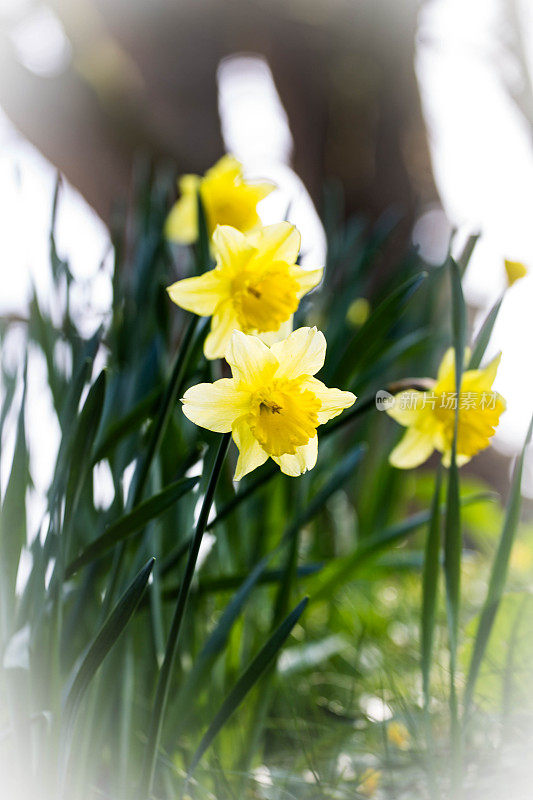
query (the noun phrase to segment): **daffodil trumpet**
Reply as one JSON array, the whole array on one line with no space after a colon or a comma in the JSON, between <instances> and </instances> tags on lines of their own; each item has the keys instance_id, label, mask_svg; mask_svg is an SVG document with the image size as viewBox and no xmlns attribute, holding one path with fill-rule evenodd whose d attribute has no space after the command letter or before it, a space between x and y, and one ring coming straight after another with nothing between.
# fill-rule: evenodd
<instances>
[{"instance_id":1,"label":"daffodil trumpet","mask_svg":"<svg viewBox=\"0 0 533 800\"><path fill-rule=\"evenodd\" d=\"M505 401L498 393L492 390L501 356L497 355L486 367L478 369L467 369L462 376L460 392L456 393L454 349L450 348L446 353L439 368L437 379L425 390L407 390L395 395L392 402L386 409L387 413L407 430L400 442L391 453L389 459L393 466L404 469L413 468L425 462L435 450L441 453L444 466L450 467L456 415L458 411L458 421L456 447L456 463L461 466L468 462L473 456L488 446L506 406ZM469 355L468 351L465 355L468 363Z\"/></svg>"},{"instance_id":2,"label":"daffodil trumpet","mask_svg":"<svg viewBox=\"0 0 533 800\"><path fill-rule=\"evenodd\" d=\"M300 233L288 221L261 228L246 235L231 226L218 226L213 236L213 249L216 259L216 266L202 275L181 280L170 286L167 290L172 301L181 307L198 315L211 317L211 329L205 341L204 352L208 359L223 358L234 330L258 336L268 344L286 337L292 329L292 317L304 295L317 286L322 277L323 268L305 270L296 264L300 248Z\"/></svg>"},{"instance_id":3,"label":"daffodil trumpet","mask_svg":"<svg viewBox=\"0 0 533 800\"><path fill-rule=\"evenodd\" d=\"M282 472L290 476L297 476L315 467L318 451L317 428L353 404L357 398L350 392L327 387L314 376L324 364L326 348L325 336L315 328L303 327L293 332L285 339L268 346L256 336L234 330L226 354L226 359L231 368L232 377L191 387L182 398L184 415L194 423L209 430L222 433L230 433L239 450L239 454L234 479L238 480L271 458L280 468Z\"/></svg>"}]
</instances>

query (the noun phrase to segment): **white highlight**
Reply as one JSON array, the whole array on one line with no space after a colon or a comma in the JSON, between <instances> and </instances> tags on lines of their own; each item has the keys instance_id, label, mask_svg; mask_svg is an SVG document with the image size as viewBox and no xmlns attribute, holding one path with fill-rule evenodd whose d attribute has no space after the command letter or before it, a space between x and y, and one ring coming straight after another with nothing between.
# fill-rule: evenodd
<instances>
[{"instance_id":1,"label":"white highlight","mask_svg":"<svg viewBox=\"0 0 533 800\"><path fill-rule=\"evenodd\" d=\"M242 162L249 179L267 179L276 184L277 190L269 195L258 208L263 224L271 224L287 219L298 228L302 236L302 249L300 263L310 269L324 265L326 258L326 239L319 217L304 184L289 165L293 144L287 115L279 97L270 68L262 57L255 55L234 55L223 60L219 66L218 75L219 111L223 138L226 149Z\"/></svg>"},{"instance_id":2,"label":"white highlight","mask_svg":"<svg viewBox=\"0 0 533 800\"><path fill-rule=\"evenodd\" d=\"M10 30L10 38L17 57L21 64L33 73L41 77L53 77L65 71L71 59L72 49L61 22L55 13L47 6L38 4L19 22Z\"/></svg>"},{"instance_id":3,"label":"white highlight","mask_svg":"<svg viewBox=\"0 0 533 800\"><path fill-rule=\"evenodd\" d=\"M533 270L533 240L531 222L533 203L533 149L530 125L512 98L512 90L519 88L520 75L514 52L505 46L508 29L507 4L492 0L429 0L420 11L416 66L436 182L447 219L464 233L481 231L482 235L466 273L464 287L467 300L478 309L476 324L480 323L505 286L504 259L521 260ZM496 447L510 455L521 448L533 409L533 372L524 345L528 348L533 340L533 279L531 275L507 292L487 357L502 349L503 356L495 387L507 400L508 410L502 417L494 442ZM530 74L533 63L533 6L526 0L519 0L516 4ZM533 497L533 480L524 484L524 492Z\"/></svg>"}]
</instances>

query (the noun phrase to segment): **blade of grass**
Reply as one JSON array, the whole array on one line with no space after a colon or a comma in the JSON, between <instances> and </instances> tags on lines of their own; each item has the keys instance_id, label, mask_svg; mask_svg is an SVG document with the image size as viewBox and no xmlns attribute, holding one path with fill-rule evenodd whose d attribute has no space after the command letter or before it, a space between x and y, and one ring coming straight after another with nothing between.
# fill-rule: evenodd
<instances>
[{"instance_id":1,"label":"blade of grass","mask_svg":"<svg viewBox=\"0 0 533 800\"><path fill-rule=\"evenodd\" d=\"M206 685L207 678L215 662L226 646L232 627L242 611L256 585L267 582L274 578L277 582L283 574L281 570L269 573L265 572L265 567L272 556L268 555L261 559L248 576L225 576L230 579L218 584L215 577L215 590L239 587L235 594L226 607L217 624L204 645L179 693L174 715L173 735L175 739L181 734L194 712L194 707L189 698L197 696L203 685ZM198 591L205 590L205 584L203 588L198 587Z\"/></svg>"},{"instance_id":2,"label":"blade of grass","mask_svg":"<svg viewBox=\"0 0 533 800\"><path fill-rule=\"evenodd\" d=\"M155 559L151 558L138 574L120 599L89 648L79 668L76 672L65 702L61 731L62 738L59 773L61 786L64 786L64 782L72 737L74 723L80 704L91 681L101 664L124 630L135 610L147 585Z\"/></svg>"},{"instance_id":3,"label":"blade of grass","mask_svg":"<svg viewBox=\"0 0 533 800\"><path fill-rule=\"evenodd\" d=\"M280 650L301 616L309 600L305 597L285 619L267 641L239 679L224 701L207 730L194 754L186 776L190 778L203 755L226 722L238 707L274 658Z\"/></svg>"},{"instance_id":4,"label":"blade of grass","mask_svg":"<svg viewBox=\"0 0 533 800\"><path fill-rule=\"evenodd\" d=\"M442 480L442 468L440 462L436 469L435 485L425 549L422 583L421 643L421 667L423 683L424 710L427 719L431 697L430 692L430 680L435 622L435 615L438 591L441 513L440 508L440 500Z\"/></svg>"},{"instance_id":5,"label":"blade of grass","mask_svg":"<svg viewBox=\"0 0 533 800\"><path fill-rule=\"evenodd\" d=\"M197 273L199 274L207 270L210 264L209 238L208 227L204 207L201 196L200 190L198 189L196 203L197 209L198 231L198 240L196 244L196 257Z\"/></svg>"},{"instance_id":6,"label":"blade of grass","mask_svg":"<svg viewBox=\"0 0 533 800\"><path fill-rule=\"evenodd\" d=\"M497 612L501 601L505 586L511 552L519 525L522 502L521 486L524 462L526 450L531 441L533 426L532 416L521 453L515 465L509 500L507 506L503 527L491 571L487 593L478 624L471 658L468 671L464 697L464 719L466 720L470 712L476 683Z\"/></svg>"},{"instance_id":7,"label":"blade of grass","mask_svg":"<svg viewBox=\"0 0 533 800\"><path fill-rule=\"evenodd\" d=\"M497 318L503 301L502 295L492 307L483 324L476 338L467 368L470 370L478 369L480 365L491 337L494 327Z\"/></svg>"},{"instance_id":8,"label":"blade of grass","mask_svg":"<svg viewBox=\"0 0 533 800\"><path fill-rule=\"evenodd\" d=\"M215 593L229 592L241 588L244 582L249 580L255 573L255 567L252 573L246 573L242 572L200 579L193 590L195 597ZM263 585L278 583L283 575L283 569L270 569L263 572L254 580L254 584ZM297 566L297 577L304 578L317 574L324 567L321 562ZM164 589L163 600L171 600L176 598L179 592L179 586Z\"/></svg>"},{"instance_id":9,"label":"blade of grass","mask_svg":"<svg viewBox=\"0 0 533 800\"><path fill-rule=\"evenodd\" d=\"M469 263L474 250L480 235L479 233L469 236L459 257L457 260L460 276L463 276Z\"/></svg>"},{"instance_id":10,"label":"blade of grass","mask_svg":"<svg viewBox=\"0 0 533 800\"><path fill-rule=\"evenodd\" d=\"M67 534L84 484L92 465L91 454L92 448L100 423L104 405L106 382L106 373L103 369L90 389L78 419L76 430L69 453L69 468L65 500L65 509L63 527L63 540ZM67 552L63 543L63 554Z\"/></svg>"},{"instance_id":11,"label":"blade of grass","mask_svg":"<svg viewBox=\"0 0 533 800\"><path fill-rule=\"evenodd\" d=\"M455 361L456 404L450 466L448 474L444 531L444 569L449 637L450 677L450 691L449 700L451 720L452 783L458 793L461 780L461 740L456 683L456 668L459 626L461 582L462 531L461 527L459 473L456 458L461 386L465 347L466 329L466 311L462 289L460 268L451 257L449 262L452 302L452 326Z\"/></svg>"},{"instance_id":12,"label":"blade of grass","mask_svg":"<svg viewBox=\"0 0 533 800\"><path fill-rule=\"evenodd\" d=\"M11 633L14 620L16 578L22 549L26 543L26 490L30 483L29 464L25 425L27 378L27 365L25 365L23 378L24 384L17 423L15 445L11 466L0 514L0 578L2 634L4 644Z\"/></svg>"}]
</instances>

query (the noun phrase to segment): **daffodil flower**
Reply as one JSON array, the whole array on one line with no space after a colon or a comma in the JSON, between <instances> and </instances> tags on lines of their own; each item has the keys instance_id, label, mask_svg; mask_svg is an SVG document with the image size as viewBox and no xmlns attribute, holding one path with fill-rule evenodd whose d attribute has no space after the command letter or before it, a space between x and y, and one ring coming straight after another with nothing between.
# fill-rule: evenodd
<instances>
[{"instance_id":1,"label":"daffodil flower","mask_svg":"<svg viewBox=\"0 0 533 800\"><path fill-rule=\"evenodd\" d=\"M196 241L198 237L197 195L199 190L203 204L210 237L218 224L229 225L241 231L250 231L261 224L256 208L258 202L267 196L275 187L270 183L255 183L244 181L242 166L232 155L226 155L207 171L204 177L190 174L182 176L179 182L180 197L171 210L165 224L165 232L168 239L184 244L190 244Z\"/></svg>"},{"instance_id":2,"label":"daffodil flower","mask_svg":"<svg viewBox=\"0 0 533 800\"><path fill-rule=\"evenodd\" d=\"M269 344L288 335L292 326L292 317L302 297L320 282L324 269L305 270L295 264L300 248L300 233L288 221L262 228L246 235L229 226L218 226L213 236L213 244L216 257L216 267L202 275L178 281L168 288L169 297L179 306L201 316L212 316L211 330L205 341L204 352L208 359L221 358L226 352L233 330L259 335Z\"/></svg>"},{"instance_id":3,"label":"daffodil flower","mask_svg":"<svg viewBox=\"0 0 533 800\"><path fill-rule=\"evenodd\" d=\"M485 368L465 371L462 376L460 393L457 399L455 380L455 358L453 349L449 349L442 360L436 381L428 391L405 391L395 396L393 404L386 409L389 415L408 430L389 456L391 465L400 468L413 468L425 462L435 449L443 454L444 466L450 466L456 411L458 406L458 426L456 463L460 466L466 463L475 455L488 446L506 406L504 398L491 390L502 354L496 356Z\"/></svg>"},{"instance_id":4,"label":"daffodil flower","mask_svg":"<svg viewBox=\"0 0 533 800\"><path fill-rule=\"evenodd\" d=\"M505 259L505 267L507 278L508 286L510 287L517 281L521 279L526 276L528 271L526 266L522 263Z\"/></svg>"},{"instance_id":5,"label":"daffodil flower","mask_svg":"<svg viewBox=\"0 0 533 800\"><path fill-rule=\"evenodd\" d=\"M187 391L182 400L184 414L194 423L209 430L222 433L230 432L239 450L239 455L234 479L239 480L271 457L285 474L296 477L315 466L318 450L317 427L339 414L354 403L356 398L352 393L327 387L314 376L324 363L326 347L325 336L315 328L303 327L293 332L284 340L268 346L257 337L234 331L226 355L233 377L196 385Z\"/></svg>"}]
</instances>

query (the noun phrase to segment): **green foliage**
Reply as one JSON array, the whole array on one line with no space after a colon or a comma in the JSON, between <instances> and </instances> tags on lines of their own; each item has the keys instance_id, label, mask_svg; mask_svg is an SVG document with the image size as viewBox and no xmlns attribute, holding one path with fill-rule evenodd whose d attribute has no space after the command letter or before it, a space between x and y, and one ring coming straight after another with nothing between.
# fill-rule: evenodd
<instances>
[{"instance_id":1,"label":"green foliage","mask_svg":"<svg viewBox=\"0 0 533 800\"><path fill-rule=\"evenodd\" d=\"M66 303L58 326L33 298L25 331L28 356L37 351L44 364L61 437L43 519L27 530L26 506L33 490L26 427L26 368L13 375L3 362L0 443L14 427L14 448L1 450L5 475L0 520L2 649L0 767L7 796L80 800L178 797L185 791L196 798L362 797L365 773L369 767L379 769L383 796L425 798L447 782L446 757L440 774L433 764L448 746L448 630L453 638L456 725L460 722L464 666L472 662L468 693L470 717L464 745L479 731L479 695L490 691L506 714L512 714L512 698L525 692L526 643L527 574L513 563L511 546L518 537L533 561L533 532L519 523L516 481L507 514L482 482L450 469L446 502L430 468L407 474L391 468L387 458L399 431L375 406L375 392L409 376L432 375L445 346L453 340L459 355L467 340L460 281L472 244L458 263L426 271L415 253L398 246L398 220L388 215L371 228L360 219L345 222L340 195L330 191L324 214L329 243L326 280L298 309L296 323L318 324L327 336L328 352L324 373L360 396L352 409L319 430L320 452L316 468L295 481L267 463L236 486L231 479L237 453L227 441L187 422L178 401L188 385L221 377L221 366L201 357L206 324L170 305L164 288L177 277L204 270L210 258L201 201L199 207L202 236L193 253L171 252L162 235L172 180L140 165L132 208L114 232L115 258L112 310L92 338L80 336ZM55 249L52 221L50 252L56 297L69 297L73 277ZM96 507L92 479L102 461L110 470L113 498L107 510ZM352 300L368 296L374 311L362 326L355 329L346 314ZM405 751L387 739L387 715L403 722L410 735ZM443 556L451 623L449 629L437 585ZM481 360L497 310L479 337L474 357ZM453 334L448 336L448 274L452 270ZM381 285L375 284L387 251L391 271ZM68 351L68 370L57 365L57 343ZM509 568L514 594L505 596L505 577ZM11 322L0 327L3 342L10 336ZM503 647L508 626L519 632ZM95 361L106 368L95 376Z\"/></svg>"}]
</instances>

